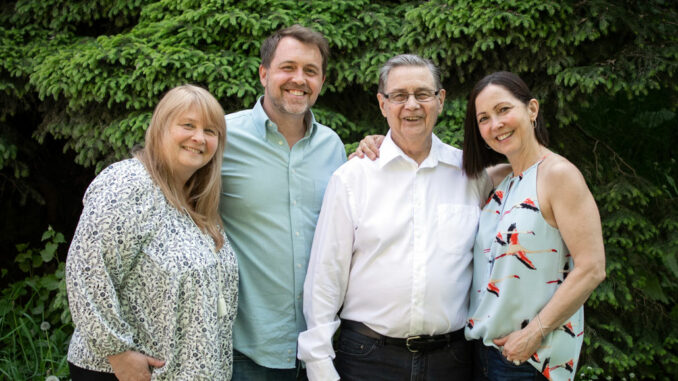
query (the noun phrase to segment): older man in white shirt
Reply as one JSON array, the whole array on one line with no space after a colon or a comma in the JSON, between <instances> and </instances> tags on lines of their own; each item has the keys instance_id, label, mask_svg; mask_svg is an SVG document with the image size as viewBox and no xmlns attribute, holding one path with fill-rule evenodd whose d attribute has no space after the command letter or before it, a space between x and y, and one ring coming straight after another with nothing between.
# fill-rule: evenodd
<instances>
[{"instance_id":1,"label":"older man in white shirt","mask_svg":"<svg viewBox=\"0 0 678 381\"><path fill-rule=\"evenodd\" d=\"M442 380L471 380L471 353L462 333L467 314L472 272L472 246L482 203L491 186L487 175L472 181L461 170L461 151L441 142L431 131L444 105L445 91L441 86L438 69L429 61L414 55L399 55L389 60L380 70L378 102L390 128L377 160L359 159L350 160L335 172L329 182L315 233L304 290L304 312L308 329L299 336L299 358L306 362L308 376L310 380ZM339 325L341 327L335 359L332 338Z\"/></svg>"}]
</instances>

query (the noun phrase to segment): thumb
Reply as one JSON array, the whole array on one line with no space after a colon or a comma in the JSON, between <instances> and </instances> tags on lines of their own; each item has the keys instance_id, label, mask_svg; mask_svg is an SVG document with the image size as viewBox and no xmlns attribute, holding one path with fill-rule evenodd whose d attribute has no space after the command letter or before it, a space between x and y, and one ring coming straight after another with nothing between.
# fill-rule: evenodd
<instances>
[{"instance_id":1,"label":"thumb","mask_svg":"<svg viewBox=\"0 0 678 381\"><path fill-rule=\"evenodd\" d=\"M506 336L501 338L495 339L493 339L493 343L498 346L504 346L505 344L508 340L508 336Z\"/></svg>"},{"instance_id":2,"label":"thumb","mask_svg":"<svg viewBox=\"0 0 678 381\"><path fill-rule=\"evenodd\" d=\"M149 366L155 367L155 368L164 366L165 362L166 361L161 360L148 356L146 356L146 359Z\"/></svg>"}]
</instances>

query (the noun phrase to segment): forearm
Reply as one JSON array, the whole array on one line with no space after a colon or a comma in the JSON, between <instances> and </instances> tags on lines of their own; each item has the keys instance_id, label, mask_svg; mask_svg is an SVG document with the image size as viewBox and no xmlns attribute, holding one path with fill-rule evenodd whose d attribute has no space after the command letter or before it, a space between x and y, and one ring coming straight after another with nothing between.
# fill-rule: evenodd
<instances>
[{"instance_id":1,"label":"forearm","mask_svg":"<svg viewBox=\"0 0 678 381\"><path fill-rule=\"evenodd\" d=\"M539 318L535 317L530 323L530 325L534 324L545 335L556 329L566 322L585 302L593 291L604 278L604 270L601 272L598 268L582 269L576 267L569 274L557 290L549 301L538 313Z\"/></svg>"}]
</instances>

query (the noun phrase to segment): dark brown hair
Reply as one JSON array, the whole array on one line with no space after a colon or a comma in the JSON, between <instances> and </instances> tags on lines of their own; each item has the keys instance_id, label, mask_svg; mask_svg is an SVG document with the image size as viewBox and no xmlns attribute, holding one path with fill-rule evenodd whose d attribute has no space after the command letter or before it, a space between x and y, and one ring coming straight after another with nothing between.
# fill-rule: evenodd
<instances>
[{"instance_id":1,"label":"dark brown hair","mask_svg":"<svg viewBox=\"0 0 678 381\"><path fill-rule=\"evenodd\" d=\"M309 28L296 24L277 31L267 38L262 44L260 49L261 61L262 67L269 68L280 40L285 37L291 37L303 43L316 45L321 53L322 61L322 74L325 75L330 52L328 42L323 35Z\"/></svg>"},{"instance_id":2,"label":"dark brown hair","mask_svg":"<svg viewBox=\"0 0 678 381\"><path fill-rule=\"evenodd\" d=\"M534 98L525 82L516 74L505 71L500 71L488 75L476 83L468 98L466 114L464 125L463 164L463 169L467 176L475 179L485 168L505 161L506 157L488 147L480 134L477 122L475 100L481 91L491 84L501 86L526 105ZM536 118L535 137L542 146L548 146L548 135L542 115L541 109Z\"/></svg>"}]
</instances>

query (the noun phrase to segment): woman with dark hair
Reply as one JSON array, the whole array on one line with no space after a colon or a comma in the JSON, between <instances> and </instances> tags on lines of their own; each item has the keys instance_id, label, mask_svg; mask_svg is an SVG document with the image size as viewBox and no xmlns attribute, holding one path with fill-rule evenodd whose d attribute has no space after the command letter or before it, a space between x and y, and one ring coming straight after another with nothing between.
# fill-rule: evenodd
<instances>
[{"instance_id":1,"label":"woman with dark hair","mask_svg":"<svg viewBox=\"0 0 678 381\"><path fill-rule=\"evenodd\" d=\"M564 158L546 148L548 139L538 102L531 94L526 84L515 74L508 72L496 72L480 80L469 95L464 129L463 167L469 177L479 176L487 168L508 159L512 170L504 179L490 173L495 186L481 214L474 249L474 274L466 336L476 340L476 380L533 380L539 378L553 380L574 379L584 333L583 305L590 294L605 277L605 259L600 219L597 207L583 177L576 167Z\"/></svg>"},{"instance_id":2,"label":"woman with dark hair","mask_svg":"<svg viewBox=\"0 0 678 381\"><path fill-rule=\"evenodd\" d=\"M115 163L103 170L89 186L84 197L84 208L67 256L66 275L69 304L76 328L69 347L68 359L72 380L227 380L231 378L232 358L231 327L236 312L238 276L236 259L224 233L218 211L221 183L221 159L225 144L226 128L223 109L210 93L198 86L184 85L170 90L157 105L146 133L145 147L132 158Z\"/></svg>"},{"instance_id":3,"label":"woman with dark hair","mask_svg":"<svg viewBox=\"0 0 678 381\"><path fill-rule=\"evenodd\" d=\"M475 341L475 380L569 380L574 378L583 339L584 326L583 305L591 293L605 277L605 259L601 225L597 206L579 170L566 159L546 148L548 137L538 103L525 83L515 74L508 72L496 72L480 80L469 95L464 130L463 168L469 177L475 178L487 171L494 185L481 214L474 247L474 271L468 322L465 332L467 339ZM362 140L356 155L376 157L380 139L373 136ZM505 165L497 165L509 160L510 174Z\"/></svg>"}]
</instances>

